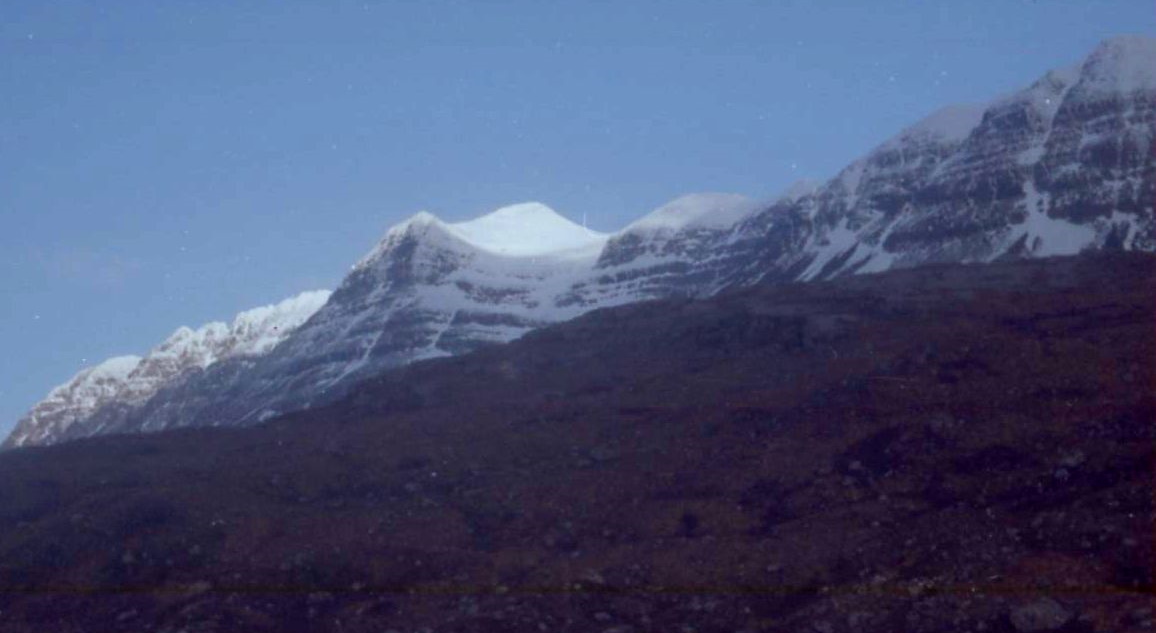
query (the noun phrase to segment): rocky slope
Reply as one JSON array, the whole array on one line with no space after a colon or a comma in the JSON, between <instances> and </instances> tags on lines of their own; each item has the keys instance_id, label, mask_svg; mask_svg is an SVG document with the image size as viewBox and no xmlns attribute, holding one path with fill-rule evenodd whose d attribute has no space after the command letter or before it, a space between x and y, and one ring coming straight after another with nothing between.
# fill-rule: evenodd
<instances>
[{"instance_id":1,"label":"rocky slope","mask_svg":"<svg viewBox=\"0 0 1156 633\"><path fill-rule=\"evenodd\" d=\"M1081 65L1048 73L1026 89L984 105L947 108L908 128L824 184L799 186L774 202L760 204L732 194L700 194L681 197L611 236L590 233L539 204L516 205L467 223L448 224L424 212L395 227L354 269L319 314L268 354L185 374L156 390L145 405L123 410L116 404L79 413L68 431L46 430L28 442L47 443L98 433L257 422L281 413L332 401L368 375L415 360L470 351L597 308L656 298L708 296L726 288L766 281L816 280L940 262L989 262L1002 259L1071 254L1089 250L1153 250L1156 246L1156 166L1152 153L1156 109L1156 39L1123 36L1103 43Z\"/></svg>"},{"instance_id":2,"label":"rocky slope","mask_svg":"<svg viewBox=\"0 0 1156 633\"><path fill-rule=\"evenodd\" d=\"M1006 257L1031 257L1070 254L1089 249L1153 249L1156 178L1153 153L1156 110L1156 39L1123 36L1101 44L1081 66L1050 72L1027 89L981 107L949 108L933 115L856 162L813 194L774 208L738 228L741 235L757 242L778 223L785 234L799 232L799 248L771 251L761 268L797 274L796 279L814 279L945 261L981 262Z\"/></svg>"},{"instance_id":3,"label":"rocky slope","mask_svg":"<svg viewBox=\"0 0 1156 633\"><path fill-rule=\"evenodd\" d=\"M970 265L936 265L814 283L758 286L727 291L706 300L664 299L599 310L474 354L422 361L377 375L339 402L244 429L184 429L165 433L97 438L0 454L0 630L7 632L473 632L660 633L698 631L861 633L985 631L1139 632L1152 629L1156 338L1156 257L1137 252Z\"/></svg>"}]
</instances>

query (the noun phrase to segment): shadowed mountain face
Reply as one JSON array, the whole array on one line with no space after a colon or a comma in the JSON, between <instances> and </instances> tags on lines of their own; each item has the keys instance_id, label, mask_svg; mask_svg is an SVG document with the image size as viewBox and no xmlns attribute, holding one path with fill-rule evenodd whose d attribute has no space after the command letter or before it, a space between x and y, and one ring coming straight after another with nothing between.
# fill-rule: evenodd
<instances>
[{"instance_id":1,"label":"shadowed mountain face","mask_svg":"<svg viewBox=\"0 0 1156 633\"><path fill-rule=\"evenodd\" d=\"M775 202L758 204L735 195L699 194L681 197L612 235L591 233L538 204L515 205L467 223L449 224L423 212L396 227L353 270L324 307L272 349L168 374L162 384L151 381L147 399L119 397L103 382L66 392L78 397L47 399L23 421L6 445L48 444L103 433L147 431L184 427L252 424L285 412L333 403L361 379L416 360L458 354L514 339L543 325L569 319L592 309L657 298L700 297L762 281L811 281L944 262L980 262L1074 254L1083 251L1154 250L1156 169L1152 151L1156 117L1156 39L1123 36L1104 42L1079 66L1050 72L1027 88L982 106L948 108L915 124L823 184L796 188Z\"/></svg>"},{"instance_id":2,"label":"shadowed mountain face","mask_svg":"<svg viewBox=\"0 0 1156 633\"><path fill-rule=\"evenodd\" d=\"M0 454L0 609L4 631L777 631L1140 630L1152 621L1152 502L1156 259L1140 253L913 269L811 284L760 285L701 300L665 300L605 309L466 356L419 362L362 382L341 402L251 427L98 438Z\"/></svg>"}]
</instances>

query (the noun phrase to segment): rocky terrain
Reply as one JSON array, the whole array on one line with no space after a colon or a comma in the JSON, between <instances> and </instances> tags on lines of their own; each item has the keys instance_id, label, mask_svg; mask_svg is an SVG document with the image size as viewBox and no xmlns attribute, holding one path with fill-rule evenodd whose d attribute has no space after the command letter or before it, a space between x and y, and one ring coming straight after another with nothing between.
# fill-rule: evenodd
<instances>
[{"instance_id":1,"label":"rocky terrain","mask_svg":"<svg viewBox=\"0 0 1156 633\"><path fill-rule=\"evenodd\" d=\"M250 427L102 437L0 454L0 631L386 631L752 632L1147 631L1153 626L1153 476L1156 403L1156 257L1135 253L925 267L811 283L769 284L727 290L708 300L670 299L603 309L467 355L422 361L369 378L337 402Z\"/></svg>"},{"instance_id":2,"label":"rocky terrain","mask_svg":"<svg viewBox=\"0 0 1156 633\"><path fill-rule=\"evenodd\" d=\"M47 406L70 423L60 425L32 412L6 445L47 444L94 434L256 423L281 413L332 403L363 378L416 360L468 352L598 308L657 298L700 297L762 281L811 281L941 262L986 262L1087 252L1155 249L1156 164L1152 155L1156 110L1156 39L1124 36L1104 42L1079 65L1050 72L1025 89L982 105L947 108L908 128L825 183L795 187L780 199L760 204L735 195L699 194L679 198L610 236L590 232L537 203L514 205L470 222L450 224L424 212L391 229L379 245L357 264L321 311L269 351L191 371L172 372L142 400L70 400L55 392Z\"/></svg>"}]
</instances>

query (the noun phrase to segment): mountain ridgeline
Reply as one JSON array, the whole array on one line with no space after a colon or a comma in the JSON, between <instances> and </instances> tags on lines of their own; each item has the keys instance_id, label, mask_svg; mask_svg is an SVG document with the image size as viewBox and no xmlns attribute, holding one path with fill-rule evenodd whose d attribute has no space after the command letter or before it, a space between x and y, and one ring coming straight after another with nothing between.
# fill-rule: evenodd
<instances>
[{"instance_id":1,"label":"mountain ridgeline","mask_svg":"<svg viewBox=\"0 0 1156 633\"><path fill-rule=\"evenodd\" d=\"M28 412L5 443L6 447L47 444L100 434L151 431L182 427L245 425L335 401L360 380L414 361L469 352L596 309L651 299L711 296L724 289L763 282L815 281L936 263L978 263L1114 250L1156 251L1156 165L1152 154L1156 128L1156 40L1130 35L1105 41L1080 65L1050 72L1027 88L980 106L946 108L905 130L822 184L797 186L776 200L764 204L731 194L697 194L681 197L613 234L593 233L535 202L507 207L469 222L447 223L423 212L393 228L332 293L307 293L274 312L293 315L245 330L260 346L220 342L237 336L222 325L196 331L185 329L141 359L125 356L84 371ZM254 320L238 318L232 329Z\"/></svg>"}]
</instances>

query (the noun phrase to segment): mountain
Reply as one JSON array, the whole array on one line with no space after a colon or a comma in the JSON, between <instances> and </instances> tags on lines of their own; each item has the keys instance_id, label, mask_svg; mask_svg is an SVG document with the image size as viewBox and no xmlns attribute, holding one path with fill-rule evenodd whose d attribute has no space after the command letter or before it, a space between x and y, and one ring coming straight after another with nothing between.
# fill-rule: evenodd
<instances>
[{"instance_id":1,"label":"mountain","mask_svg":"<svg viewBox=\"0 0 1156 633\"><path fill-rule=\"evenodd\" d=\"M338 401L251 427L100 437L0 454L0 608L3 631L378 633L390 631L624 633L813 631L817 633L1090 632L1151 630L1153 585L1152 476L1156 458L1156 301L1156 256L1144 253L1094 253L1071 257L928 266L812 283L758 284L700 300L668 299L600 310L470 354L415 363L378 374Z\"/></svg>"},{"instance_id":2,"label":"mountain","mask_svg":"<svg viewBox=\"0 0 1156 633\"><path fill-rule=\"evenodd\" d=\"M68 382L54 389L20 421L6 441L5 446L18 446L47 443L76 434L80 426L84 436L102 432L109 417L130 415L143 406L163 387L204 371L222 361L251 358L266 353L286 338L326 302L330 292L313 290L285 300L279 303L242 312L229 324L215 321L195 330L183 326L143 357L129 356L114 358L80 372Z\"/></svg>"},{"instance_id":3,"label":"mountain","mask_svg":"<svg viewBox=\"0 0 1156 633\"><path fill-rule=\"evenodd\" d=\"M517 338L534 329L599 308L652 299L711 296L723 290L768 281L815 281L944 262L982 262L1072 254L1090 250L1156 250L1156 166L1152 153L1156 111L1156 39L1129 36L1106 40L1080 65L1050 72L1025 89L985 104L946 108L907 128L823 184L801 182L772 202L758 202L733 194L695 194L676 199L612 235L592 233L536 202L508 207L466 223L448 223L422 212L392 229L352 271L316 315L268 353L229 360L164 382L143 405L124 407L114 400L96 408L79 409L68 429L26 433L7 444L49 443L94 434L198 426L251 424L287 412L330 403L379 371L428 358L458 354Z\"/></svg>"},{"instance_id":4,"label":"mountain","mask_svg":"<svg viewBox=\"0 0 1156 633\"><path fill-rule=\"evenodd\" d=\"M82 370L68 382L55 388L24 417L19 422L8 439L8 444L14 446L42 443L57 437L62 437L75 422L87 419L100 408L116 401L125 392L129 377L143 359L138 356L122 356L109 359L93 367Z\"/></svg>"}]
</instances>

